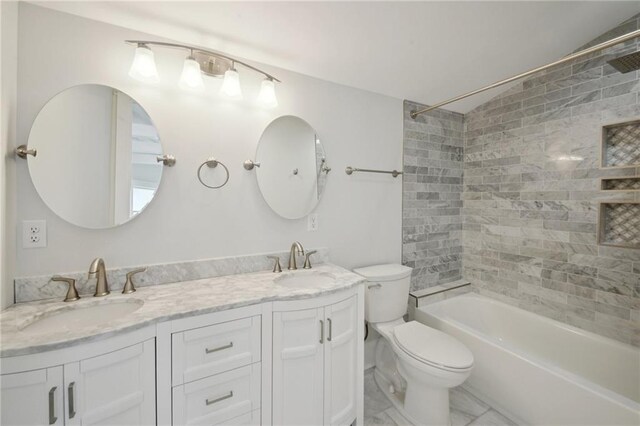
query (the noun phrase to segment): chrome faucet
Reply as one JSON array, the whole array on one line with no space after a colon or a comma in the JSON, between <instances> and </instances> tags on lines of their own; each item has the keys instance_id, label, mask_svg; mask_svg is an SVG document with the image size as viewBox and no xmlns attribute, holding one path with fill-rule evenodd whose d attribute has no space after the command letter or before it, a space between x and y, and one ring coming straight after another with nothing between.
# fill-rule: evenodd
<instances>
[{"instance_id":1,"label":"chrome faucet","mask_svg":"<svg viewBox=\"0 0 640 426\"><path fill-rule=\"evenodd\" d=\"M95 258L91 264L89 269L88 278L97 277L96 289L94 295L94 297L106 296L110 293L106 275L106 271L105 264L102 258Z\"/></svg>"},{"instance_id":2,"label":"chrome faucet","mask_svg":"<svg viewBox=\"0 0 640 426\"><path fill-rule=\"evenodd\" d=\"M297 242L297 241L293 243L291 247L289 260L288 267L289 270L295 270L297 269L296 260L296 250L300 255L304 255L304 250L301 244L301 243Z\"/></svg>"}]
</instances>

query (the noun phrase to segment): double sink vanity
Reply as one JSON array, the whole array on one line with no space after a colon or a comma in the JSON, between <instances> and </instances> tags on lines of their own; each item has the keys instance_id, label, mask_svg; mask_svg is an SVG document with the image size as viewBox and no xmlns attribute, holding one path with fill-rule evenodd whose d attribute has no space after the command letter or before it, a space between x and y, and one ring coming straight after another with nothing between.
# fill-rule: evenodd
<instances>
[{"instance_id":1,"label":"double sink vanity","mask_svg":"<svg viewBox=\"0 0 640 426\"><path fill-rule=\"evenodd\" d=\"M289 254L288 271L284 272L278 255L268 267L264 256L249 258L250 269L235 268L234 259L226 258L150 266L148 271L128 270L123 293L109 288L104 262L98 258L90 265L89 276L96 279L95 290L87 287L86 273L63 276L17 277L14 282L16 304L0 313L0 390L2 406L1 425L128 425L245 424L280 425L363 424L363 386L364 294L362 277L325 262L311 268L310 252L296 265L295 253L304 254L301 244L294 243ZM211 146L198 151L205 163L186 155L177 159L163 149L157 127L142 105L118 88L95 84L82 84L66 88L45 103L33 121L27 144L15 150L20 162L26 158L30 181L44 203L57 216L81 229L104 230L117 227L143 215L158 192L165 167L177 167L169 176L176 187L184 188L182 176L198 174L192 183L212 197L236 173L252 173L267 206L283 219L305 219L318 205L331 170L317 131L298 116L278 116L266 127L258 142L255 157L235 166L212 158ZM45 247L43 221L22 223L28 237L25 248ZM110 244L112 251L128 261L122 243ZM125 269L109 272L122 284ZM174 202L164 205L168 212L186 206ZM222 213L221 221L206 215L206 220L222 223L229 218ZM142 280L144 285L134 291L134 280ZM156 220L163 214L156 202Z\"/></svg>"},{"instance_id":2,"label":"double sink vanity","mask_svg":"<svg viewBox=\"0 0 640 426\"><path fill-rule=\"evenodd\" d=\"M0 313L2 424L87 425L92 424L161 425L210 424L342 424L363 423L363 345L364 293L362 277L329 263L317 266L280 273L268 272L248 273L143 287L129 294L114 292L104 297L83 297L76 301L48 300L17 304Z\"/></svg>"}]
</instances>

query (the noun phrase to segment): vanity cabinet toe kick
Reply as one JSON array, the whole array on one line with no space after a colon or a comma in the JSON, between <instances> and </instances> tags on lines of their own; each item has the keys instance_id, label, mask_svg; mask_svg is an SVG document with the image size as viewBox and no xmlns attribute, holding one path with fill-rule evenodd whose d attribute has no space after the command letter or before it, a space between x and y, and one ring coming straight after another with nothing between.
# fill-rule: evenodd
<instances>
[{"instance_id":1,"label":"vanity cabinet toe kick","mask_svg":"<svg viewBox=\"0 0 640 426\"><path fill-rule=\"evenodd\" d=\"M271 302L157 323L134 331L87 343L40 353L3 358L0 372L1 424L80 425L97 423L115 425L148 425L223 424L227 425L330 424L363 424L364 317L364 292L361 284L335 293L306 299Z\"/></svg>"}]
</instances>

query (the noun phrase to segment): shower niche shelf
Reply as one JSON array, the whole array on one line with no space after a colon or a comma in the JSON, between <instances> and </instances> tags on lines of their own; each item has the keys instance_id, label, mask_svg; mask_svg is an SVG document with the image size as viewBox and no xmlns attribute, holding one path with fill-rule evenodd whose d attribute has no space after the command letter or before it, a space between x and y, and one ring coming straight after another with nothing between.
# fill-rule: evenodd
<instances>
[{"instance_id":1,"label":"shower niche shelf","mask_svg":"<svg viewBox=\"0 0 640 426\"><path fill-rule=\"evenodd\" d=\"M640 119L636 120L630 121L603 126L602 131L601 164L601 168L613 168L635 166L640 166Z\"/></svg>"},{"instance_id":2,"label":"shower niche shelf","mask_svg":"<svg viewBox=\"0 0 640 426\"><path fill-rule=\"evenodd\" d=\"M600 203L599 214L598 239L598 244L609 246L640 249L640 202L604 202Z\"/></svg>"},{"instance_id":3,"label":"shower niche shelf","mask_svg":"<svg viewBox=\"0 0 640 426\"><path fill-rule=\"evenodd\" d=\"M601 191L640 191L640 176L634 176L630 177L603 178L601 178Z\"/></svg>"}]
</instances>

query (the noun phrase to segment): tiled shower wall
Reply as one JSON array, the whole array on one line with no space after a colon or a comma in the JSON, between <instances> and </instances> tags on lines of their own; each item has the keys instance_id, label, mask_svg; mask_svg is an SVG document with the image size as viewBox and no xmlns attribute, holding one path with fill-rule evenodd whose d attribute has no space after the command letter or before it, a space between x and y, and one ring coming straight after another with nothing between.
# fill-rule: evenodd
<instances>
[{"instance_id":1,"label":"tiled shower wall","mask_svg":"<svg viewBox=\"0 0 640 426\"><path fill-rule=\"evenodd\" d=\"M462 155L463 147L464 115L441 110L422 115L414 120L409 115L411 110L422 106L405 100L404 107L404 158L403 191L403 262L414 269L412 279L412 291L461 279L462 224L461 207L463 159Z\"/></svg>"},{"instance_id":2,"label":"tiled shower wall","mask_svg":"<svg viewBox=\"0 0 640 426\"><path fill-rule=\"evenodd\" d=\"M601 127L607 124L640 117L638 71L622 74L606 63L609 59L638 50L639 46L635 40L531 77L465 115L463 239L464 253L464 275L479 292L531 311L610 337L636 345L640 345L640 250L598 246L596 241L598 201L640 201L640 192L600 192L599 177L640 175L640 166L604 170L599 168ZM639 20L637 16L589 44L597 43L639 28Z\"/></svg>"}]
</instances>

